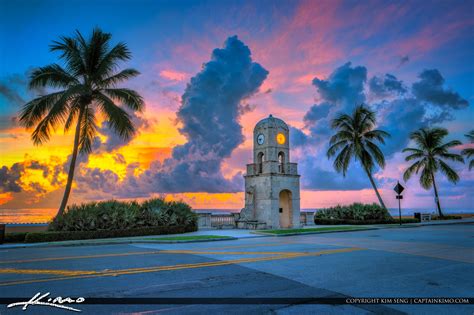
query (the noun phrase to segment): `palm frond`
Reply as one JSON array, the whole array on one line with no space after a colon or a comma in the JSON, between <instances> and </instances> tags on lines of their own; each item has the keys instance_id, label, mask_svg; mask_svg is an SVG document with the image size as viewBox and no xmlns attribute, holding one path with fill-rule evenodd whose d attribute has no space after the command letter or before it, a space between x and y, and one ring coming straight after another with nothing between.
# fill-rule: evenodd
<instances>
[{"instance_id":1,"label":"palm frond","mask_svg":"<svg viewBox=\"0 0 474 315\"><path fill-rule=\"evenodd\" d=\"M438 155L440 158L449 160L459 162L464 163L464 159L460 154L448 153L442 153Z\"/></svg>"},{"instance_id":2,"label":"palm frond","mask_svg":"<svg viewBox=\"0 0 474 315\"><path fill-rule=\"evenodd\" d=\"M30 76L29 87L30 89L46 87L57 88L68 88L69 86L76 85L80 83L77 79L57 64L52 64L44 67L40 67L33 71Z\"/></svg>"},{"instance_id":3,"label":"palm frond","mask_svg":"<svg viewBox=\"0 0 474 315\"><path fill-rule=\"evenodd\" d=\"M349 144L347 140L342 140L338 142L333 144L328 148L327 153L327 157L329 158L333 156L343 147Z\"/></svg>"},{"instance_id":4,"label":"palm frond","mask_svg":"<svg viewBox=\"0 0 474 315\"><path fill-rule=\"evenodd\" d=\"M108 88L116 86L119 83L137 76L141 73L140 72L134 69L126 69L122 71L105 79L98 83L100 87Z\"/></svg>"},{"instance_id":5,"label":"palm frond","mask_svg":"<svg viewBox=\"0 0 474 315\"><path fill-rule=\"evenodd\" d=\"M142 111L144 107L144 101L142 97L138 93L133 90L124 88L116 88L114 89L104 89L103 91L111 98L118 101L135 111Z\"/></svg>"},{"instance_id":6,"label":"palm frond","mask_svg":"<svg viewBox=\"0 0 474 315\"><path fill-rule=\"evenodd\" d=\"M404 152L408 152L419 153L424 154L424 151L420 149L416 148L412 148L408 147L410 148L406 148L401 151Z\"/></svg>"},{"instance_id":7,"label":"palm frond","mask_svg":"<svg viewBox=\"0 0 474 315\"><path fill-rule=\"evenodd\" d=\"M474 143L474 130L472 130L467 134L465 135L469 140L471 143Z\"/></svg>"},{"instance_id":8,"label":"palm frond","mask_svg":"<svg viewBox=\"0 0 474 315\"><path fill-rule=\"evenodd\" d=\"M87 46L88 48L88 55L86 59L87 61L88 67L90 70L91 74L96 74L101 61L107 53L109 49L108 43L111 38L111 33L106 33L102 31L98 28L94 28L92 35Z\"/></svg>"},{"instance_id":9,"label":"palm frond","mask_svg":"<svg viewBox=\"0 0 474 315\"><path fill-rule=\"evenodd\" d=\"M353 154L352 147L352 145L347 145L349 146L344 147L335 159L333 163L334 167L337 172L342 172L344 177L345 177L349 164L351 158Z\"/></svg>"},{"instance_id":10,"label":"palm frond","mask_svg":"<svg viewBox=\"0 0 474 315\"><path fill-rule=\"evenodd\" d=\"M84 114L81 118L80 132L79 145L79 149L81 153L90 153L92 149L92 143L97 131L97 127L93 107L89 106L84 110Z\"/></svg>"},{"instance_id":11,"label":"palm frond","mask_svg":"<svg viewBox=\"0 0 474 315\"><path fill-rule=\"evenodd\" d=\"M37 124L51 107L61 98L65 91L61 91L38 97L25 104L20 111L19 116L19 121L21 125L27 128L30 128Z\"/></svg>"},{"instance_id":12,"label":"palm frond","mask_svg":"<svg viewBox=\"0 0 474 315\"><path fill-rule=\"evenodd\" d=\"M472 158L470 157L474 156L474 148L466 148L461 151L461 154L466 155L467 158ZM469 139L470 143L474 143L474 130L471 130L468 134L464 135ZM474 159L469 162L469 170L471 170L474 166Z\"/></svg>"},{"instance_id":13,"label":"palm frond","mask_svg":"<svg viewBox=\"0 0 474 315\"><path fill-rule=\"evenodd\" d=\"M360 133L364 133L369 131L373 129L376 122L375 113L363 105L359 105L355 110L355 112L354 117L358 117L358 120L354 119L354 121L358 126L357 130L358 129Z\"/></svg>"},{"instance_id":14,"label":"palm frond","mask_svg":"<svg viewBox=\"0 0 474 315\"><path fill-rule=\"evenodd\" d=\"M346 114L341 114L331 121L331 127L334 129L340 129L350 131L354 131L353 122L353 118Z\"/></svg>"},{"instance_id":15,"label":"palm frond","mask_svg":"<svg viewBox=\"0 0 474 315\"><path fill-rule=\"evenodd\" d=\"M348 141L353 141L354 139L354 135L350 132L345 130L341 130L331 137L329 143L332 144L343 140Z\"/></svg>"},{"instance_id":16,"label":"palm frond","mask_svg":"<svg viewBox=\"0 0 474 315\"><path fill-rule=\"evenodd\" d=\"M474 156L474 148L465 148L467 149L463 149L461 152L462 155L466 155L469 158L473 156Z\"/></svg>"},{"instance_id":17,"label":"palm frond","mask_svg":"<svg viewBox=\"0 0 474 315\"><path fill-rule=\"evenodd\" d=\"M408 181L415 172L417 175L419 171L422 166L424 161L422 160L416 162L406 169L403 175L403 177L404 181Z\"/></svg>"},{"instance_id":18,"label":"palm frond","mask_svg":"<svg viewBox=\"0 0 474 315\"><path fill-rule=\"evenodd\" d=\"M86 71L82 53L77 41L73 38L64 36L62 36L59 41L53 41L53 44L49 46L51 51L58 51L61 53L60 58L65 59L68 72L77 77L77 76L84 75Z\"/></svg>"},{"instance_id":19,"label":"palm frond","mask_svg":"<svg viewBox=\"0 0 474 315\"><path fill-rule=\"evenodd\" d=\"M423 188L427 190L430 189L433 183L433 180L432 175L428 167L425 166L422 171L421 175L420 176L420 184Z\"/></svg>"},{"instance_id":20,"label":"palm frond","mask_svg":"<svg viewBox=\"0 0 474 315\"><path fill-rule=\"evenodd\" d=\"M436 128L426 129L430 132L427 133L427 144L428 142L430 148L435 148L441 146L443 138L447 136L449 134L448 133L447 129L443 128L435 127Z\"/></svg>"},{"instance_id":21,"label":"palm frond","mask_svg":"<svg viewBox=\"0 0 474 315\"><path fill-rule=\"evenodd\" d=\"M428 147L428 146L426 142L426 132L424 128L422 128L410 134L410 139L414 141L421 150L423 150Z\"/></svg>"},{"instance_id":22,"label":"palm frond","mask_svg":"<svg viewBox=\"0 0 474 315\"><path fill-rule=\"evenodd\" d=\"M425 154L422 152L418 153L414 153L409 155L405 157L405 161L410 161L416 159L421 159L425 157Z\"/></svg>"},{"instance_id":23,"label":"palm frond","mask_svg":"<svg viewBox=\"0 0 474 315\"><path fill-rule=\"evenodd\" d=\"M383 152L379 149L377 145L370 141L366 141L366 145L368 150L379 166L383 169L385 166L385 160Z\"/></svg>"},{"instance_id":24,"label":"palm frond","mask_svg":"<svg viewBox=\"0 0 474 315\"><path fill-rule=\"evenodd\" d=\"M110 126L122 139L126 140L133 136L135 129L133 125L127 112L115 104L110 98L103 94L99 93L96 96L96 100L99 107L106 118Z\"/></svg>"},{"instance_id":25,"label":"palm frond","mask_svg":"<svg viewBox=\"0 0 474 315\"><path fill-rule=\"evenodd\" d=\"M447 164L444 161L440 160L439 161L439 168L449 181L455 183L459 181L459 175Z\"/></svg>"},{"instance_id":26,"label":"palm frond","mask_svg":"<svg viewBox=\"0 0 474 315\"><path fill-rule=\"evenodd\" d=\"M374 129L376 130L372 130L365 132L363 136L368 139L371 140L378 140L380 143L385 144L385 139L383 138L389 138L392 136L387 132L382 130Z\"/></svg>"},{"instance_id":27,"label":"palm frond","mask_svg":"<svg viewBox=\"0 0 474 315\"><path fill-rule=\"evenodd\" d=\"M439 146L438 149L442 150L446 150L452 147L458 146L463 144L459 141L457 140L453 140Z\"/></svg>"},{"instance_id":28,"label":"palm frond","mask_svg":"<svg viewBox=\"0 0 474 315\"><path fill-rule=\"evenodd\" d=\"M46 116L39 123L37 127L32 134L32 140L35 145L39 145L49 140L50 139L51 131L55 129L59 124L66 122L70 108L69 103L73 98L79 96L83 89L82 85L78 85L70 88L64 92L61 96L51 108Z\"/></svg>"},{"instance_id":29,"label":"palm frond","mask_svg":"<svg viewBox=\"0 0 474 315\"><path fill-rule=\"evenodd\" d=\"M68 132L70 128L76 120L78 117L80 110L80 99L78 98L74 100L73 100L70 105L70 110L69 115L65 123L64 128L64 133Z\"/></svg>"},{"instance_id":30,"label":"palm frond","mask_svg":"<svg viewBox=\"0 0 474 315\"><path fill-rule=\"evenodd\" d=\"M119 62L128 60L131 58L131 54L128 48L125 43L120 42L111 49L100 61L96 72L95 79L100 81L102 77L103 78L108 76L115 71L118 66Z\"/></svg>"}]
</instances>

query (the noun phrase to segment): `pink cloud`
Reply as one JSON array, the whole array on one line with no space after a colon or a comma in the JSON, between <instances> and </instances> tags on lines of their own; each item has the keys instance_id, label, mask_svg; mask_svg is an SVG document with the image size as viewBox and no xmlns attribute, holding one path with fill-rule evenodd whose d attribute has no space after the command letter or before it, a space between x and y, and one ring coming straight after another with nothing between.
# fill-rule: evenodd
<instances>
[{"instance_id":1,"label":"pink cloud","mask_svg":"<svg viewBox=\"0 0 474 315\"><path fill-rule=\"evenodd\" d=\"M183 72L176 71L172 70L163 70L159 73L161 77L172 81L182 81L186 80L189 76L187 73Z\"/></svg>"}]
</instances>

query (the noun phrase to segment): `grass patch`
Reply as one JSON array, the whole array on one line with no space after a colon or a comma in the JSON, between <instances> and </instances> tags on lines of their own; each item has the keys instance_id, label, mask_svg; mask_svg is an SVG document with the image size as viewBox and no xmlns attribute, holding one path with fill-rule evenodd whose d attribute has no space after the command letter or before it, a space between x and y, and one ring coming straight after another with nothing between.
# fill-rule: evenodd
<instances>
[{"instance_id":1,"label":"grass patch","mask_svg":"<svg viewBox=\"0 0 474 315\"><path fill-rule=\"evenodd\" d=\"M319 232L340 231L362 230L368 229L366 227L348 226L341 226L337 227L325 227L317 228L295 229L286 229L264 230L259 230L258 232L278 235L291 234L302 234L314 232Z\"/></svg>"},{"instance_id":2,"label":"grass patch","mask_svg":"<svg viewBox=\"0 0 474 315\"><path fill-rule=\"evenodd\" d=\"M228 236L208 235L196 235L194 236L180 236L170 237L150 238L146 238L143 240L169 241L188 241L201 240L222 239L232 239L234 238Z\"/></svg>"},{"instance_id":3,"label":"grass patch","mask_svg":"<svg viewBox=\"0 0 474 315\"><path fill-rule=\"evenodd\" d=\"M178 234L195 231L194 226L159 226L155 227L147 227L136 229L110 230L84 231L55 231L33 232L27 233L25 239L25 243L50 242L76 240L101 239L102 238L115 238L139 236L174 234Z\"/></svg>"}]
</instances>

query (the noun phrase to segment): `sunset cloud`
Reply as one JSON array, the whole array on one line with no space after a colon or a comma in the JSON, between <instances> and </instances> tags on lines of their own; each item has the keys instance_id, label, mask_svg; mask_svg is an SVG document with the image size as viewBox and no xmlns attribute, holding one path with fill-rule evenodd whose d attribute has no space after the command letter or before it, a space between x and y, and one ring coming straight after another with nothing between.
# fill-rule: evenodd
<instances>
[{"instance_id":1,"label":"sunset cloud","mask_svg":"<svg viewBox=\"0 0 474 315\"><path fill-rule=\"evenodd\" d=\"M162 78L173 81L183 81L187 79L189 77L187 73L171 70L163 70L159 73Z\"/></svg>"}]
</instances>

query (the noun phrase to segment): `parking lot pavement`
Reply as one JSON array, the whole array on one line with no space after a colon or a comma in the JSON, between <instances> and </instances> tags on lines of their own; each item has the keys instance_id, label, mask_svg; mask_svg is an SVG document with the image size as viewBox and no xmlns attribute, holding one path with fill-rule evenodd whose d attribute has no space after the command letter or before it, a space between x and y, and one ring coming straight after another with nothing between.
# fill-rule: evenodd
<instances>
[{"instance_id":1,"label":"parking lot pavement","mask_svg":"<svg viewBox=\"0 0 474 315\"><path fill-rule=\"evenodd\" d=\"M233 241L179 244L132 244L39 248L0 250L0 296L28 299L38 292L51 292L51 296L64 296L92 298L99 297L127 298L134 297L204 298L253 297L279 298L302 297L470 297L474 291L474 224L458 225L428 226L414 229L392 229L284 237L244 238ZM262 313L301 314L318 312L327 313L397 313L408 312L473 314L474 307L470 305L296 305L290 304L279 305L95 305L83 304L78 307L86 313L100 314L115 313L192 313L212 312L241 313L247 311ZM36 314L66 311L43 306L30 306L29 312ZM8 309L2 304L0 314L26 314L19 308Z\"/></svg>"}]
</instances>

